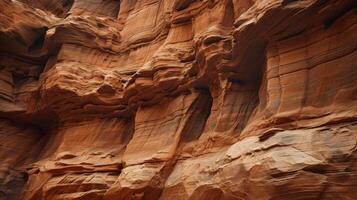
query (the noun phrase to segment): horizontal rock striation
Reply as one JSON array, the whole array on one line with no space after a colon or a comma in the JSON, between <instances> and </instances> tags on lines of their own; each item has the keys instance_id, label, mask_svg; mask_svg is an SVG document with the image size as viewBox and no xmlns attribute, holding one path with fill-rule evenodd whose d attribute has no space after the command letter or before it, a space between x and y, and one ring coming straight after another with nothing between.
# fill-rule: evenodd
<instances>
[{"instance_id":1,"label":"horizontal rock striation","mask_svg":"<svg viewBox=\"0 0 357 200\"><path fill-rule=\"evenodd\" d=\"M334 199L357 200L357 153L357 50L356 3L352 0L299 0L135 0L0 0L0 199L11 200L203 200Z\"/></svg>"}]
</instances>

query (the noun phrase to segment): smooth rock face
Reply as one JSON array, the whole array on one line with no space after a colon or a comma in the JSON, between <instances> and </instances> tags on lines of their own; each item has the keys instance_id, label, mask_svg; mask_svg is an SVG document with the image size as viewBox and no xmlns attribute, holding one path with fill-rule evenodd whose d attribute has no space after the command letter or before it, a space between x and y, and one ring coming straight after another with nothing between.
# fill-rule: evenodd
<instances>
[{"instance_id":1,"label":"smooth rock face","mask_svg":"<svg viewBox=\"0 0 357 200\"><path fill-rule=\"evenodd\" d=\"M341 199L352 200L357 199L357 21L355 0L311 0L121 0L0 0L0 200L210 200Z\"/></svg>"}]
</instances>

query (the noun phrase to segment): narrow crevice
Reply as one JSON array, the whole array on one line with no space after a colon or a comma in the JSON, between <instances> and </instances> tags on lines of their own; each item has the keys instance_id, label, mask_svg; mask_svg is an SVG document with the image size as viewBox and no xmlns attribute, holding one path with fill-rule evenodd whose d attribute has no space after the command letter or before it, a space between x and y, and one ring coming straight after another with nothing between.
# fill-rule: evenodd
<instances>
[{"instance_id":1,"label":"narrow crevice","mask_svg":"<svg viewBox=\"0 0 357 200\"><path fill-rule=\"evenodd\" d=\"M356 7L356 3L355 2L353 6L353 3L350 4L352 5L347 5L343 8L339 11L341 12L337 12L332 16L324 21L324 25L325 29L327 29L331 27L336 21L343 17L352 10Z\"/></svg>"},{"instance_id":2,"label":"narrow crevice","mask_svg":"<svg viewBox=\"0 0 357 200\"><path fill-rule=\"evenodd\" d=\"M180 11L186 9L192 2L192 0L179 0L181 1L176 1L174 7L177 11Z\"/></svg>"},{"instance_id":3,"label":"narrow crevice","mask_svg":"<svg viewBox=\"0 0 357 200\"><path fill-rule=\"evenodd\" d=\"M40 50L42 47L44 43L46 33L48 29L47 27L43 27L41 28L35 29L34 32L36 32L37 36L34 40L32 44L28 47L28 51L31 52L31 51Z\"/></svg>"},{"instance_id":4,"label":"narrow crevice","mask_svg":"<svg viewBox=\"0 0 357 200\"><path fill-rule=\"evenodd\" d=\"M62 5L65 9L66 11L70 11L69 10L72 6L74 2L74 0L63 0Z\"/></svg>"},{"instance_id":5,"label":"narrow crevice","mask_svg":"<svg viewBox=\"0 0 357 200\"><path fill-rule=\"evenodd\" d=\"M212 103L213 99L209 91L204 90L200 90L200 95L196 101L192 104L190 109L192 113L187 122L183 130L180 143L181 142L188 142L196 139L199 138L203 131L207 120L209 116L211 111Z\"/></svg>"},{"instance_id":6,"label":"narrow crevice","mask_svg":"<svg viewBox=\"0 0 357 200\"><path fill-rule=\"evenodd\" d=\"M74 2L74 0L62 0L62 9L60 14L59 15L64 18L65 18L70 15L68 14L70 13L68 13L72 7Z\"/></svg>"},{"instance_id":7,"label":"narrow crevice","mask_svg":"<svg viewBox=\"0 0 357 200\"><path fill-rule=\"evenodd\" d=\"M297 0L283 0L282 5L285 6L286 6L291 3L299 1Z\"/></svg>"},{"instance_id":8,"label":"narrow crevice","mask_svg":"<svg viewBox=\"0 0 357 200\"><path fill-rule=\"evenodd\" d=\"M112 17L118 18L120 10L120 2L119 0L118 5L116 5L116 6L113 12L114 12L114 16Z\"/></svg>"},{"instance_id":9,"label":"narrow crevice","mask_svg":"<svg viewBox=\"0 0 357 200\"><path fill-rule=\"evenodd\" d=\"M127 119L128 120L127 125L124 131L121 135L121 141L125 144L127 145L129 143L133 136L135 131L135 116L132 117Z\"/></svg>"},{"instance_id":10,"label":"narrow crevice","mask_svg":"<svg viewBox=\"0 0 357 200\"><path fill-rule=\"evenodd\" d=\"M289 171L287 172L279 172L270 174L271 177L274 178L284 178L295 175L296 173L296 171Z\"/></svg>"},{"instance_id":11,"label":"narrow crevice","mask_svg":"<svg viewBox=\"0 0 357 200\"><path fill-rule=\"evenodd\" d=\"M304 171L313 173L318 174L325 174L327 172L328 166L329 165L323 164L316 164L318 165L314 165L306 166L306 167L302 169Z\"/></svg>"},{"instance_id":12,"label":"narrow crevice","mask_svg":"<svg viewBox=\"0 0 357 200\"><path fill-rule=\"evenodd\" d=\"M124 164L123 163L119 163L117 166L117 171L111 173L112 175L119 176L121 173L124 167Z\"/></svg>"},{"instance_id":13,"label":"narrow crevice","mask_svg":"<svg viewBox=\"0 0 357 200\"><path fill-rule=\"evenodd\" d=\"M14 87L21 85L27 81L28 79L28 77L26 75L14 72L12 74L12 78Z\"/></svg>"},{"instance_id":14,"label":"narrow crevice","mask_svg":"<svg viewBox=\"0 0 357 200\"><path fill-rule=\"evenodd\" d=\"M262 88L261 82L262 84L261 78L262 80L261 74L263 73L259 73L260 78L259 79L256 84L256 88L254 89L248 89L248 87L246 92L250 92L245 97L243 96L238 98L244 98L240 101L242 101L242 105L240 105L239 112L243 114L243 116L238 118L234 128L235 133L236 133L240 134L244 129L252 116L258 108L260 104L260 98L259 93L261 86Z\"/></svg>"}]
</instances>

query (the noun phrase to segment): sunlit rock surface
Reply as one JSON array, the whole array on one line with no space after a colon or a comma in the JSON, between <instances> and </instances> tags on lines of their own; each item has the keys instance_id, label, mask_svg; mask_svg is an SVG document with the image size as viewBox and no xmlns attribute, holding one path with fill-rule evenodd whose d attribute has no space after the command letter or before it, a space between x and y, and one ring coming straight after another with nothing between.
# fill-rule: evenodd
<instances>
[{"instance_id":1,"label":"sunlit rock surface","mask_svg":"<svg viewBox=\"0 0 357 200\"><path fill-rule=\"evenodd\" d=\"M356 3L352 0L260 0L4 0L0 0L0 200L228 200L357 199L357 52L357 26Z\"/></svg>"}]
</instances>

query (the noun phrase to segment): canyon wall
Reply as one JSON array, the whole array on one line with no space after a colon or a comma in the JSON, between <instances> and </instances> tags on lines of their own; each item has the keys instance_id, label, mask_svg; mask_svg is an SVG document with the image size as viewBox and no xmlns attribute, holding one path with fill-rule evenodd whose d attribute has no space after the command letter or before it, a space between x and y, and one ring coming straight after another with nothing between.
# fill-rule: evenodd
<instances>
[{"instance_id":1,"label":"canyon wall","mask_svg":"<svg viewBox=\"0 0 357 200\"><path fill-rule=\"evenodd\" d=\"M357 28L356 1L350 0L109 0L0 0L0 200L213 200L340 199L357 200Z\"/></svg>"}]
</instances>

